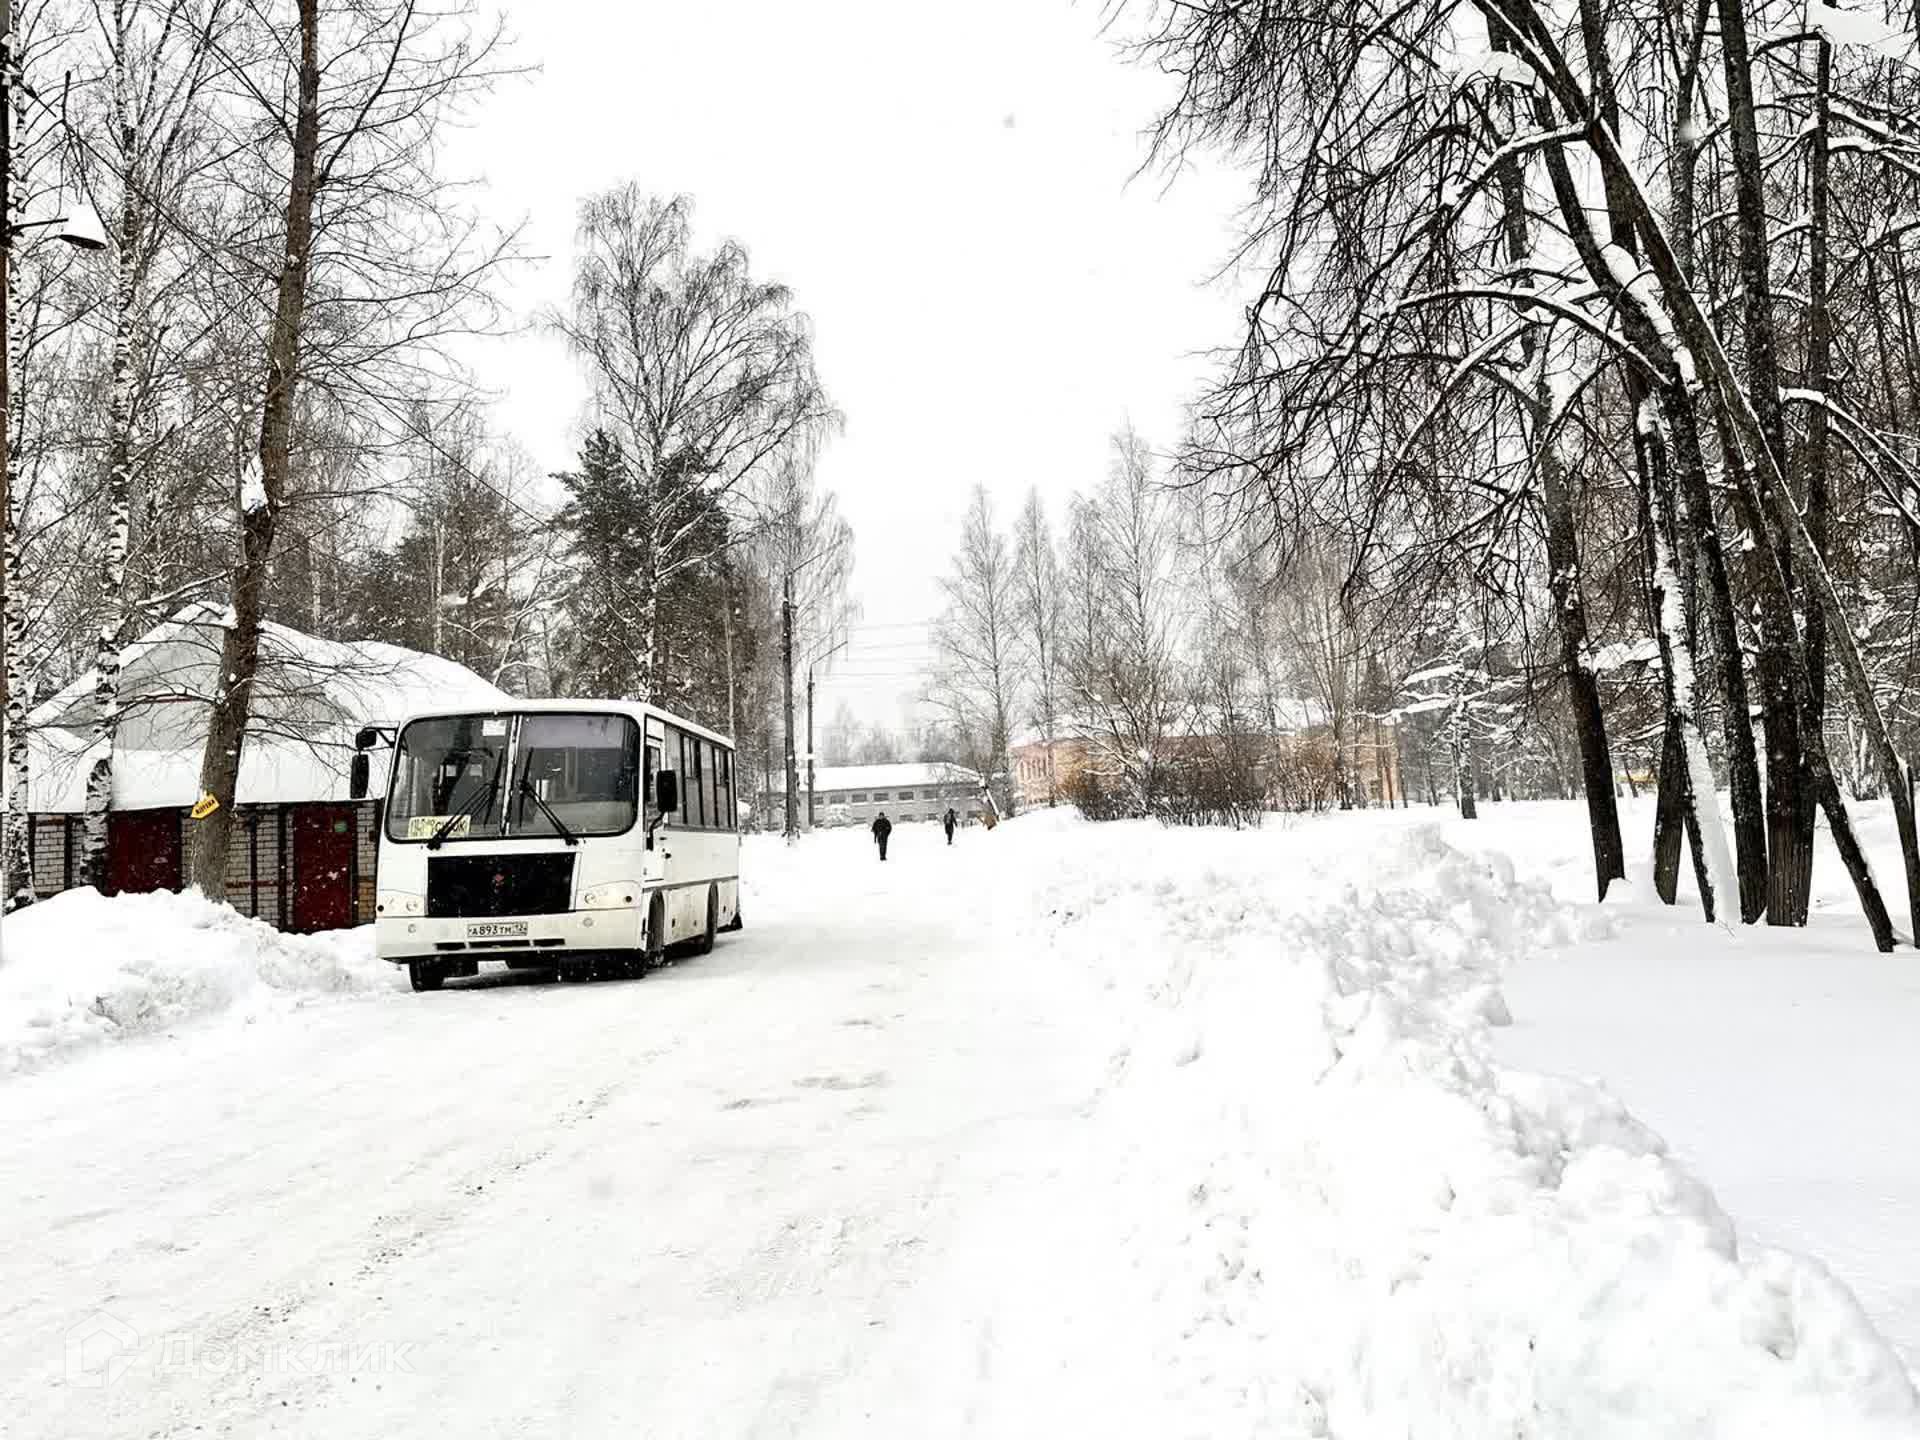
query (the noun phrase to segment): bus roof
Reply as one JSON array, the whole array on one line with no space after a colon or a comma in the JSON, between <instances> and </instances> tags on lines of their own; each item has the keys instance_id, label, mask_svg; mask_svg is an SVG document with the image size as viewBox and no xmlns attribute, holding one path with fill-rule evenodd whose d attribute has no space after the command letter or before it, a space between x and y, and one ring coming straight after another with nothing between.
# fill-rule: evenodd
<instances>
[{"instance_id":1,"label":"bus roof","mask_svg":"<svg viewBox=\"0 0 1920 1440\"><path fill-rule=\"evenodd\" d=\"M658 719L685 731L730 749L735 747L731 739L695 722L658 707L634 701L595 699L516 699L491 709L466 706L428 709L410 712L402 724L420 719L475 715L557 713L601 713L625 715L643 723L648 718Z\"/></svg>"}]
</instances>

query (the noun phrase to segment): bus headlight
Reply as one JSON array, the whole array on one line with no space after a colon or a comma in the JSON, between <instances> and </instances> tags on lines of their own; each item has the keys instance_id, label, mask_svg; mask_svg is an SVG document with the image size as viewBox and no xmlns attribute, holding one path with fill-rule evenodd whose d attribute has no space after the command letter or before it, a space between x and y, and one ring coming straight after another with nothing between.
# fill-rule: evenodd
<instances>
[{"instance_id":1,"label":"bus headlight","mask_svg":"<svg viewBox=\"0 0 1920 1440\"><path fill-rule=\"evenodd\" d=\"M585 910L598 910L628 908L634 906L641 896L641 888L637 883L620 881L600 884L582 894L579 908Z\"/></svg>"},{"instance_id":2,"label":"bus headlight","mask_svg":"<svg viewBox=\"0 0 1920 1440\"><path fill-rule=\"evenodd\" d=\"M422 914L423 906L422 896L406 892L390 891L378 891L376 898L376 914L390 916Z\"/></svg>"}]
</instances>

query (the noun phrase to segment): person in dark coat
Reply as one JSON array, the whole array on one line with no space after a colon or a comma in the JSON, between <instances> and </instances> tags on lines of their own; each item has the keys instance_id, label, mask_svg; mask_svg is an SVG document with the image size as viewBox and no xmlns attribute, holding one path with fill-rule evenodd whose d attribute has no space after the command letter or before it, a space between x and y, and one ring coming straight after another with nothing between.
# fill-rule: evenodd
<instances>
[{"instance_id":1,"label":"person in dark coat","mask_svg":"<svg viewBox=\"0 0 1920 1440\"><path fill-rule=\"evenodd\" d=\"M943 820L943 824L948 845L951 846L958 821L958 818L954 809L950 807L946 810Z\"/></svg>"},{"instance_id":2,"label":"person in dark coat","mask_svg":"<svg viewBox=\"0 0 1920 1440\"><path fill-rule=\"evenodd\" d=\"M892 825L883 810L878 815L873 823L871 830L878 847L880 860L884 862L887 857L887 849Z\"/></svg>"}]
</instances>

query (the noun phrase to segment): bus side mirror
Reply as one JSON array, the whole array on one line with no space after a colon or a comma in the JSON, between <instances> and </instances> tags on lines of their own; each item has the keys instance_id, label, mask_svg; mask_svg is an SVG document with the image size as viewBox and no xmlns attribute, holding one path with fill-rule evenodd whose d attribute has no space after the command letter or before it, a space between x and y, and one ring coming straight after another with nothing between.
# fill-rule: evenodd
<instances>
[{"instance_id":1,"label":"bus side mirror","mask_svg":"<svg viewBox=\"0 0 1920 1440\"><path fill-rule=\"evenodd\" d=\"M350 798L355 801L364 800L368 794L370 779L370 758L365 750L357 750L351 759L349 773L349 790Z\"/></svg>"},{"instance_id":2,"label":"bus side mirror","mask_svg":"<svg viewBox=\"0 0 1920 1440\"><path fill-rule=\"evenodd\" d=\"M358 730L355 739L355 748L362 751L371 749L379 740L379 732L376 727L368 726Z\"/></svg>"},{"instance_id":3,"label":"bus side mirror","mask_svg":"<svg viewBox=\"0 0 1920 1440\"><path fill-rule=\"evenodd\" d=\"M679 797L676 771L662 770L656 774L655 785L656 792L655 801L656 811L663 816L678 809L679 805Z\"/></svg>"}]
</instances>

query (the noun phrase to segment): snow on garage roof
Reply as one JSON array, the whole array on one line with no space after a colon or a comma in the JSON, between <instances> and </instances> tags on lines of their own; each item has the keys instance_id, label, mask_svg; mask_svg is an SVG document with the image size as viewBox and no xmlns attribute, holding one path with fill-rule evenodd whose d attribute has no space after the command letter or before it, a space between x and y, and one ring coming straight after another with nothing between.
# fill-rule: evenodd
<instances>
[{"instance_id":1,"label":"snow on garage roof","mask_svg":"<svg viewBox=\"0 0 1920 1440\"><path fill-rule=\"evenodd\" d=\"M324 802L347 799L347 771L356 731L363 725L393 726L412 711L449 706L493 707L512 703L511 697L458 662L384 643L331 641L269 622L262 630L259 680L236 795L236 804ZM115 809L189 806L198 798L200 760L228 611L217 605L191 605L122 650L122 699L129 715L115 749ZM32 712L29 773L30 809L44 814L84 810L85 778L98 751L92 740L94 674L90 670ZM373 751L375 791L384 785L385 750Z\"/></svg>"}]
</instances>

